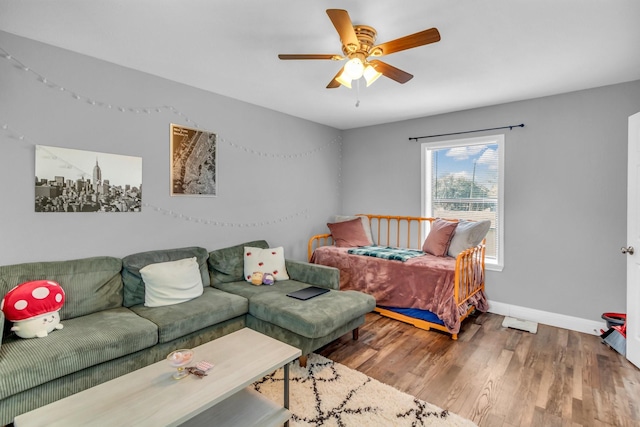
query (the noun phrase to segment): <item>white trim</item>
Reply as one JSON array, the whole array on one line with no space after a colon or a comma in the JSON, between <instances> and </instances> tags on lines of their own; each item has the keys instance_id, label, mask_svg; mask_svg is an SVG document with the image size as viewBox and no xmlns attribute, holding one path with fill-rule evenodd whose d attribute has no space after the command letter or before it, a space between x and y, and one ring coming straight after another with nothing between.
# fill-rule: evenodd
<instances>
[{"instance_id":1,"label":"white trim","mask_svg":"<svg viewBox=\"0 0 640 427\"><path fill-rule=\"evenodd\" d=\"M500 224L497 231L499 233L498 240L498 252L494 266L496 271L502 271L505 265L504 254L505 241L504 237L505 223L505 157L505 138L504 134L494 136L498 139L499 165L499 186L498 190L499 194L498 213Z\"/></svg>"},{"instance_id":2,"label":"white trim","mask_svg":"<svg viewBox=\"0 0 640 427\"><path fill-rule=\"evenodd\" d=\"M499 272L503 271L504 266L501 264L497 264L497 263L485 260L485 269L491 271L495 271Z\"/></svg>"},{"instance_id":3,"label":"white trim","mask_svg":"<svg viewBox=\"0 0 640 427\"><path fill-rule=\"evenodd\" d=\"M422 177L421 186L421 216L426 218L427 213L431 211L431 198L426 197L426 193L425 189L430 188L431 184L431 175L432 161L431 156L426 156L426 147L423 143L421 146L421 179ZM424 230L423 233L424 235L420 237L424 240L426 237L426 230Z\"/></svg>"},{"instance_id":4,"label":"white trim","mask_svg":"<svg viewBox=\"0 0 640 427\"><path fill-rule=\"evenodd\" d=\"M496 230L498 241L496 258L486 262L486 269L497 271L502 271L504 267L504 235L505 213L504 209L505 185L505 134L496 134L477 137L443 141L427 142L421 143L421 208L422 216L432 216L432 199L426 195L430 190L432 177L431 173L432 163L431 156L427 154L429 151L471 145L498 144L498 213L499 223L497 224ZM421 238L426 238L427 230L423 230L424 234Z\"/></svg>"},{"instance_id":5,"label":"white trim","mask_svg":"<svg viewBox=\"0 0 640 427\"><path fill-rule=\"evenodd\" d=\"M489 312L505 316L514 317L518 319L533 321L543 324L575 331L593 335L601 335L600 329L606 330L606 322L602 321L596 321L555 313L493 301L489 301Z\"/></svg>"}]
</instances>

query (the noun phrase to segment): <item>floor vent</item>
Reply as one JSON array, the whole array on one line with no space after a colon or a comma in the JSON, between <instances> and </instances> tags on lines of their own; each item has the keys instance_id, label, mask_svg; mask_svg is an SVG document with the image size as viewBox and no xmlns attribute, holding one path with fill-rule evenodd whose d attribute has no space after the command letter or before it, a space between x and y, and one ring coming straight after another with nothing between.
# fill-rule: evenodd
<instances>
[{"instance_id":1,"label":"floor vent","mask_svg":"<svg viewBox=\"0 0 640 427\"><path fill-rule=\"evenodd\" d=\"M536 322L518 319L516 318L505 316L502 325L503 327L515 329L524 331L529 332L533 334L537 334L538 323Z\"/></svg>"}]
</instances>

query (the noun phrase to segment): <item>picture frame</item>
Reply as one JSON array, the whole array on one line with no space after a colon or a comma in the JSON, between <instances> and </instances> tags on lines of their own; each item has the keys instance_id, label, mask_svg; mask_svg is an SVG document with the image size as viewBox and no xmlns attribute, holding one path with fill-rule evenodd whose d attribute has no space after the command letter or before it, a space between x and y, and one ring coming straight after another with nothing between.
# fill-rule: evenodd
<instances>
[{"instance_id":1,"label":"picture frame","mask_svg":"<svg viewBox=\"0 0 640 427\"><path fill-rule=\"evenodd\" d=\"M131 156L42 145L35 145L35 212L142 212L142 158Z\"/></svg>"},{"instance_id":2,"label":"picture frame","mask_svg":"<svg viewBox=\"0 0 640 427\"><path fill-rule=\"evenodd\" d=\"M217 147L218 139L216 133L175 124L170 124L170 196L216 197L218 192L217 184L218 180L217 171Z\"/></svg>"}]
</instances>

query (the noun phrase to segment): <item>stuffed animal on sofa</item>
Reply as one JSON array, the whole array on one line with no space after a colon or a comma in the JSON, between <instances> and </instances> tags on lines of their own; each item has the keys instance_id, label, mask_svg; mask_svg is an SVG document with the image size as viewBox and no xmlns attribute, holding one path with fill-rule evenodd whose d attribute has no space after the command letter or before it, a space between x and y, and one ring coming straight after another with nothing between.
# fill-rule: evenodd
<instances>
[{"instance_id":1,"label":"stuffed animal on sofa","mask_svg":"<svg viewBox=\"0 0 640 427\"><path fill-rule=\"evenodd\" d=\"M37 280L23 283L11 289L0 303L0 309L4 312L6 319L14 323L11 329L21 338L45 337L55 329L62 329L63 325L60 322L59 310L63 306L65 299L64 291L58 283L47 280Z\"/></svg>"},{"instance_id":2,"label":"stuffed animal on sofa","mask_svg":"<svg viewBox=\"0 0 640 427\"><path fill-rule=\"evenodd\" d=\"M267 285L273 285L275 281L273 274L269 273L264 273L262 280L262 284Z\"/></svg>"},{"instance_id":3,"label":"stuffed animal on sofa","mask_svg":"<svg viewBox=\"0 0 640 427\"><path fill-rule=\"evenodd\" d=\"M261 285L263 282L263 278L264 274L261 272L253 272L251 276L251 283L254 285Z\"/></svg>"}]
</instances>

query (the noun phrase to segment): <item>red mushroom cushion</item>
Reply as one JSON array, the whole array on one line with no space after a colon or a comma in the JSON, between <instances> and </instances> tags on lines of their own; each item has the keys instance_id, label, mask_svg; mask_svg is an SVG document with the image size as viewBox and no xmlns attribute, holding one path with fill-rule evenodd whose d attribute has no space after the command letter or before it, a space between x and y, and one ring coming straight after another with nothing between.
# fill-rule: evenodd
<instances>
[{"instance_id":1,"label":"red mushroom cushion","mask_svg":"<svg viewBox=\"0 0 640 427\"><path fill-rule=\"evenodd\" d=\"M23 283L10 290L0 304L0 308L4 313L7 320L14 322L20 321L39 316L48 313L57 311L63 306L65 299L64 291L60 285L54 281L44 280L38 280Z\"/></svg>"}]
</instances>

